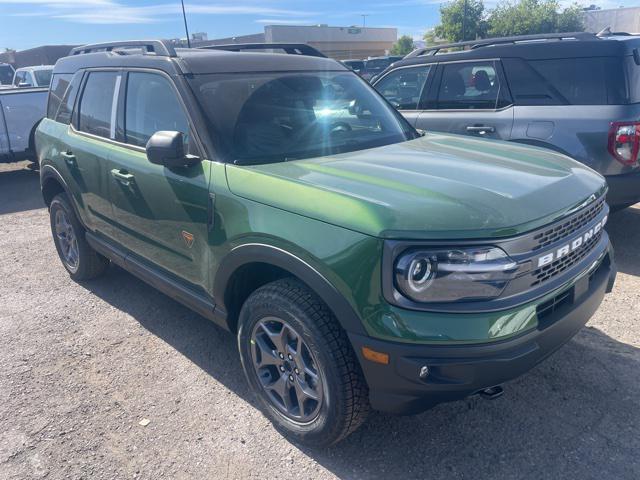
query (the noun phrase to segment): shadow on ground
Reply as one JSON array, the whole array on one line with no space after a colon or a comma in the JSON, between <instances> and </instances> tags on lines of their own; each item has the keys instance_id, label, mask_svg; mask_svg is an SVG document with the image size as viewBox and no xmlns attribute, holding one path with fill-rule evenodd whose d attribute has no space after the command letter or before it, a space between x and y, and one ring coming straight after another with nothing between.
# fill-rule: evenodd
<instances>
[{"instance_id":1,"label":"shadow on ground","mask_svg":"<svg viewBox=\"0 0 640 480\"><path fill-rule=\"evenodd\" d=\"M537 478L594 478L604 474L614 478L637 478L640 473L640 415L640 350L619 342L593 328L586 328L560 351L526 376L507 385L505 396L494 401L471 400L443 405L415 417L397 417L374 413L366 425L338 446L325 450L302 449L306 454L341 478ZM246 401L255 405L244 379L237 355L235 338L117 267L112 267L105 277L85 286L115 307L130 314L145 328L169 344L203 370Z\"/></svg>"},{"instance_id":2,"label":"shadow on ground","mask_svg":"<svg viewBox=\"0 0 640 480\"><path fill-rule=\"evenodd\" d=\"M36 171L25 168L24 169L0 170L0 189L2 201L0 203L0 215L5 214L31 210L44 207L39 185L39 173Z\"/></svg>"}]
</instances>

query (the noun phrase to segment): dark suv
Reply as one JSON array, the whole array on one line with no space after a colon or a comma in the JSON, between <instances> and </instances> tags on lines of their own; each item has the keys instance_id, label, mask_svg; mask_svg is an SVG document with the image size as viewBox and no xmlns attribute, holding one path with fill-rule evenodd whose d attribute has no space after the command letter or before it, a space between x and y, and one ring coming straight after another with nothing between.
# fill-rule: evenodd
<instances>
[{"instance_id":1,"label":"dark suv","mask_svg":"<svg viewBox=\"0 0 640 480\"><path fill-rule=\"evenodd\" d=\"M605 226L608 214L605 180L592 170L558 153L533 147L439 134L421 135L366 82L338 62L315 56L181 49L157 41L81 47L55 65L47 115L37 128L36 139L44 200L49 207L52 233L61 262L74 280L87 280L102 274L112 261L236 335L245 374L260 406L276 427L295 440L315 445L334 443L362 424L370 407L396 413L416 413L435 404L477 394L498 396L502 383L523 373L570 339L590 318L614 283L615 265Z\"/></svg>"},{"instance_id":2,"label":"dark suv","mask_svg":"<svg viewBox=\"0 0 640 480\"><path fill-rule=\"evenodd\" d=\"M587 32L490 39L428 47L413 52L390 68L377 79L374 85L418 129L499 139L543 147L565 154L591 167L606 177L609 185L608 203L617 209L640 201L640 36L622 36L600 37Z\"/></svg>"}]
</instances>

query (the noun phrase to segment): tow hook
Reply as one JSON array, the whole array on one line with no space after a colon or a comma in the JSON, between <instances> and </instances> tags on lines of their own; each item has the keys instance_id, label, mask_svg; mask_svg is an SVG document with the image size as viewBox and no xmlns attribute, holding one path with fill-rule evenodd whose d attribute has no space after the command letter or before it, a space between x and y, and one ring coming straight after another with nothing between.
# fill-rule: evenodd
<instances>
[{"instance_id":1,"label":"tow hook","mask_svg":"<svg viewBox=\"0 0 640 480\"><path fill-rule=\"evenodd\" d=\"M504 392L502 386L493 386L495 387L490 387L485 389L481 391L480 392L481 397L488 400L492 400L497 398L501 396Z\"/></svg>"}]
</instances>

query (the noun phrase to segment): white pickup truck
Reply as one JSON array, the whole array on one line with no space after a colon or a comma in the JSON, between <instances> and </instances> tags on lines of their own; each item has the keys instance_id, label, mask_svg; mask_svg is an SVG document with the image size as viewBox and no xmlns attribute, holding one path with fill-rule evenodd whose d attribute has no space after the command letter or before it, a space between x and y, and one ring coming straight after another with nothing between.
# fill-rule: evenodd
<instances>
[{"instance_id":1,"label":"white pickup truck","mask_svg":"<svg viewBox=\"0 0 640 480\"><path fill-rule=\"evenodd\" d=\"M48 94L48 88L12 88L8 89L0 89L0 164L28 159L35 161L34 148L34 133L37 125L46 114Z\"/></svg>"}]
</instances>

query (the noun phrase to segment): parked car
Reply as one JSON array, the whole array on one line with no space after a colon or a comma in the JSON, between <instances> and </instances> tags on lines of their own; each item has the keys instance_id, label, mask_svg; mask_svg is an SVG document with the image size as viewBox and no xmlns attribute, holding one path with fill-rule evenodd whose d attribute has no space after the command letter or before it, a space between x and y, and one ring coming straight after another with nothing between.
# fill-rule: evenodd
<instances>
[{"instance_id":1,"label":"parked car","mask_svg":"<svg viewBox=\"0 0 640 480\"><path fill-rule=\"evenodd\" d=\"M92 45L79 48L55 65L47 118L40 123L36 134L43 198L49 208L53 240L64 267L75 281L84 281L102 274L112 261L236 335L244 371L259 406L276 427L295 441L317 446L335 443L361 425L370 409L406 414L419 412L438 403L475 395L498 396L503 383L524 373L570 339L592 315L614 283L615 267L605 225L608 214L603 177L562 154L545 149L442 134L421 135L354 72L333 60L312 56L182 49L160 41ZM130 53L138 45L145 53Z\"/></svg>"},{"instance_id":2,"label":"parked car","mask_svg":"<svg viewBox=\"0 0 640 480\"><path fill-rule=\"evenodd\" d=\"M396 63L377 79L374 85L416 127L420 129L504 140L543 147L568 155L604 175L609 185L608 203L615 208L622 208L640 201L640 166L638 153L640 149L640 36L599 37L588 33L569 33L492 39L431 47L418 50ZM450 52L463 47L470 49Z\"/></svg>"},{"instance_id":3,"label":"parked car","mask_svg":"<svg viewBox=\"0 0 640 480\"><path fill-rule=\"evenodd\" d=\"M363 73L365 69L365 62L366 61L362 60L348 59L350 60L342 60L342 63L348 68L359 74Z\"/></svg>"},{"instance_id":4,"label":"parked car","mask_svg":"<svg viewBox=\"0 0 640 480\"><path fill-rule=\"evenodd\" d=\"M52 76L53 66L48 65L25 67L16 70L13 79L13 86L22 88L27 87L48 87L50 84Z\"/></svg>"},{"instance_id":5,"label":"parked car","mask_svg":"<svg viewBox=\"0 0 640 480\"><path fill-rule=\"evenodd\" d=\"M12 85L13 75L14 77L14 71L13 67L9 64L4 63L0 63L0 87L8 86Z\"/></svg>"},{"instance_id":6,"label":"parked car","mask_svg":"<svg viewBox=\"0 0 640 480\"><path fill-rule=\"evenodd\" d=\"M34 134L37 124L46 114L48 88L13 89L0 89L0 163L12 162L26 159L35 160Z\"/></svg>"},{"instance_id":7,"label":"parked car","mask_svg":"<svg viewBox=\"0 0 640 480\"><path fill-rule=\"evenodd\" d=\"M372 57L366 60L365 64L365 68L361 75L364 78L372 82L381 73L387 68L394 62L403 59L399 56L384 56L382 57Z\"/></svg>"}]
</instances>

